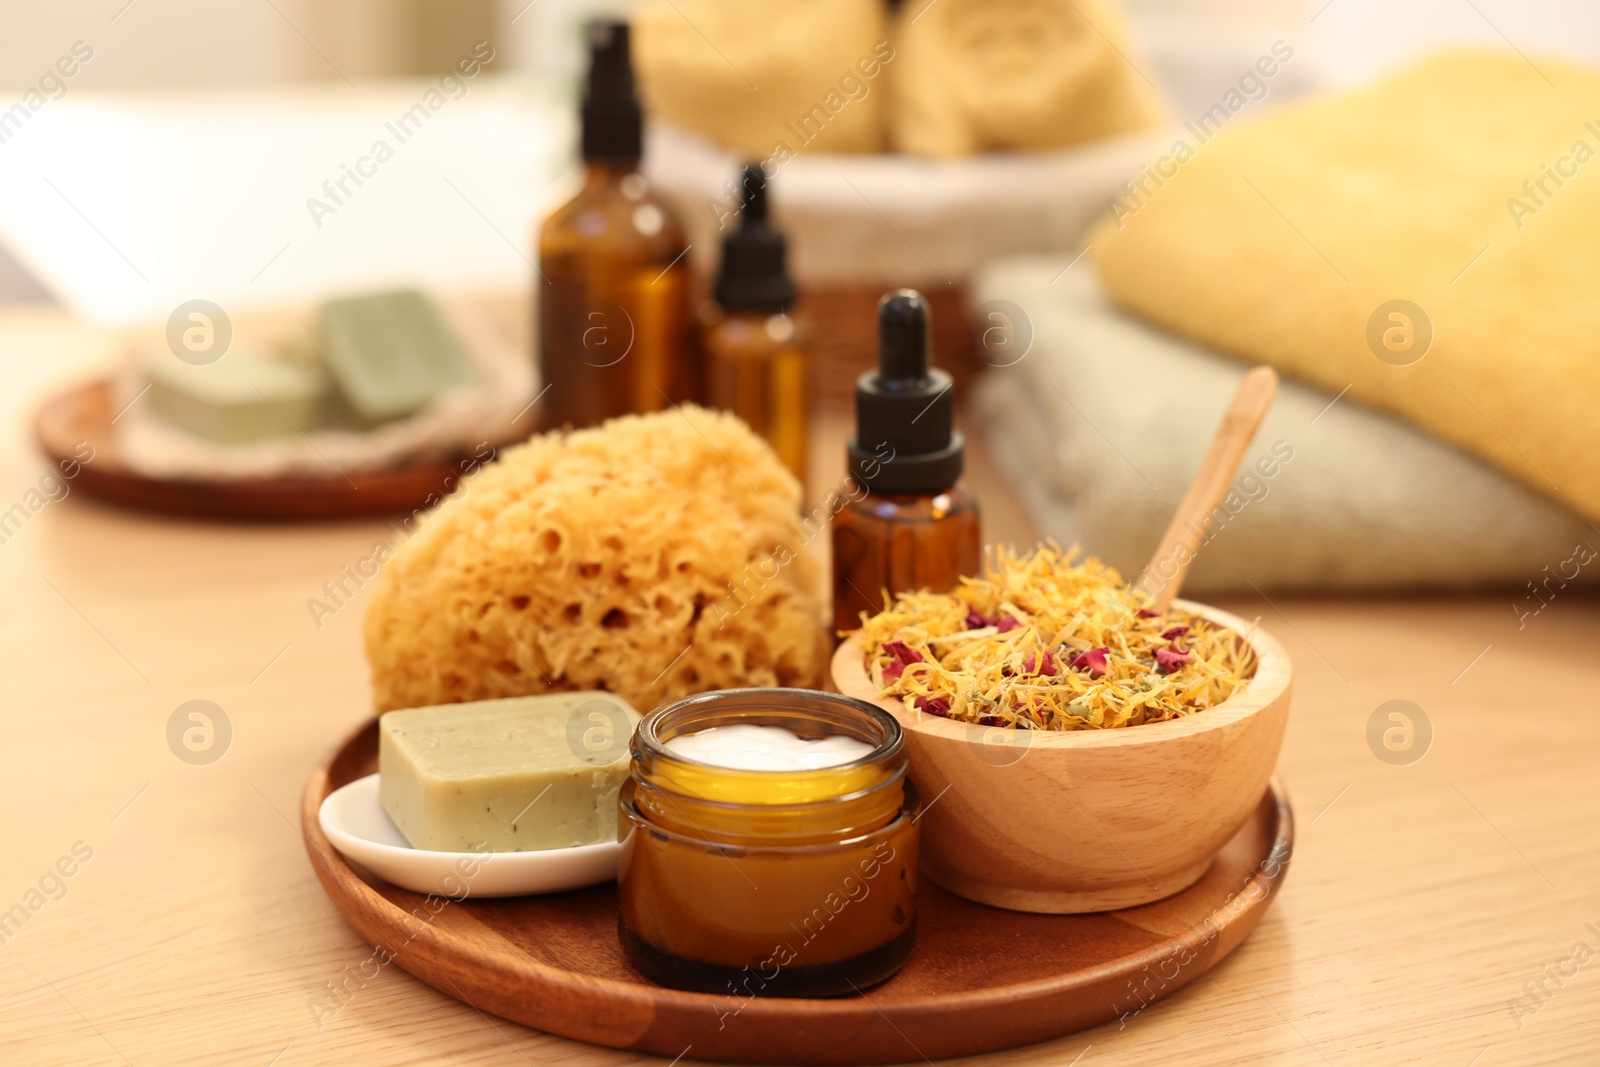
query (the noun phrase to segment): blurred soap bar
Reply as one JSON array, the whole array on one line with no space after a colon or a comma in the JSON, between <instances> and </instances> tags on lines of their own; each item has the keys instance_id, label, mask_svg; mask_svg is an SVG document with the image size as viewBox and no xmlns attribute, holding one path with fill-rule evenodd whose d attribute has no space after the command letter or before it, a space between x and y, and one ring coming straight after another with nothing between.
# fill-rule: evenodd
<instances>
[{"instance_id":1,"label":"blurred soap bar","mask_svg":"<svg viewBox=\"0 0 1600 1067\"><path fill-rule=\"evenodd\" d=\"M630 765L629 743L639 715L625 700L604 691L585 691L454 704L387 712L380 718L379 765L381 805L414 848L439 851L532 851L617 840L619 791Z\"/></svg>"},{"instance_id":2,"label":"blurred soap bar","mask_svg":"<svg viewBox=\"0 0 1600 1067\"><path fill-rule=\"evenodd\" d=\"M458 342L428 298L415 291L393 291L331 301L324 305L320 337L322 353L351 422L366 427L415 413L448 388L470 383L474 377Z\"/></svg>"},{"instance_id":3,"label":"blurred soap bar","mask_svg":"<svg viewBox=\"0 0 1600 1067\"><path fill-rule=\"evenodd\" d=\"M238 444L307 431L321 424L326 381L317 368L274 358L259 352L234 348L213 363L195 366L165 351L147 361L145 369L149 387L148 405L160 419L191 434L221 443Z\"/></svg>"}]
</instances>

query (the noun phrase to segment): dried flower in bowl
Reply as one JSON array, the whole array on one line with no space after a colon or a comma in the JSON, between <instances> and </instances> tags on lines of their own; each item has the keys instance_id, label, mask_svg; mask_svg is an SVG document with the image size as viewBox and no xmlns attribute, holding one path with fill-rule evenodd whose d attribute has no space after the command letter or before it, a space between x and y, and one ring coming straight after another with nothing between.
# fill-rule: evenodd
<instances>
[{"instance_id":1,"label":"dried flower in bowl","mask_svg":"<svg viewBox=\"0 0 1600 1067\"><path fill-rule=\"evenodd\" d=\"M1091 557L1075 563L1077 552L1046 544L1023 556L999 548L984 578L967 578L951 594L920 592L899 594L885 611L865 620L860 634L872 678L886 696L899 696L909 709L982 725L1057 731L1127 727L1175 719L1218 705L1246 685L1256 669L1255 656L1243 635L1177 606L1160 614L1112 568Z\"/></svg>"}]
</instances>

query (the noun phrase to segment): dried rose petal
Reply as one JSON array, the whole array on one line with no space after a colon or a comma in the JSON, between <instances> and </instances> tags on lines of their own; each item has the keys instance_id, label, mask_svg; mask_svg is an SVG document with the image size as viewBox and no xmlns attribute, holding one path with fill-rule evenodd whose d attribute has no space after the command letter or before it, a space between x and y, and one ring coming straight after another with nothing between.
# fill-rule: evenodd
<instances>
[{"instance_id":1,"label":"dried rose petal","mask_svg":"<svg viewBox=\"0 0 1600 1067\"><path fill-rule=\"evenodd\" d=\"M918 696L913 699L913 707L922 712L941 717L947 717L949 709L949 700L942 698L930 698Z\"/></svg>"},{"instance_id":2,"label":"dried rose petal","mask_svg":"<svg viewBox=\"0 0 1600 1067\"><path fill-rule=\"evenodd\" d=\"M970 609L965 619L968 631L996 625L997 619L984 616L975 609Z\"/></svg>"},{"instance_id":3,"label":"dried rose petal","mask_svg":"<svg viewBox=\"0 0 1600 1067\"><path fill-rule=\"evenodd\" d=\"M1186 625L1179 625L1171 628L1162 633L1162 639L1171 640L1188 632L1190 628Z\"/></svg>"},{"instance_id":4,"label":"dried rose petal","mask_svg":"<svg viewBox=\"0 0 1600 1067\"><path fill-rule=\"evenodd\" d=\"M1057 668L1051 653L1047 650L1040 656L1030 654L1024 664L1024 670L1028 673L1037 673L1041 675L1054 676L1057 672Z\"/></svg>"},{"instance_id":5,"label":"dried rose petal","mask_svg":"<svg viewBox=\"0 0 1600 1067\"><path fill-rule=\"evenodd\" d=\"M1076 654L1069 662L1069 668L1080 670L1088 669L1092 675L1098 677L1104 675L1107 670L1107 658L1110 648L1100 647Z\"/></svg>"},{"instance_id":6,"label":"dried rose petal","mask_svg":"<svg viewBox=\"0 0 1600 1067\"><path fill-rule=\"evenodd\" d=\"M1170 673L1182 667L1188 663L1190 656L1190 651L1169 647L1165 647L1156 650L1154 655L1160 672L1164 674Z\"/></svg>"},{"instance_id":7,"label":"dried rose petal","mask_svg":"<svg viewBox=\"0 0 1600 1067\"><path fill-rule=\"evenodd\" d=\"M883 651L889 654L890 662L883 667L883 676L885 683L892 684L899 680L906 666L912 663L923 662L924 658L921 653L899 641L892 641L884 644Z\"/></svg>"},{"instance_id":8,"label":"dried rose petal","mask_svg":"<svg viewBox=\"0 0 1600 1067\"><path fill-rule=\"evenodd\" d=\"M984 715L979 717L978 722L979 726L992 727L1000 727L1006 725L1005 721L1002 717L995 715Z\"/></svg>"},{"instance_id":9,"label":"dried rose petal","mask_svg":"<svg viewBox=\"0 0 1600 1067\"><path fill-rule=\"evenodd\" d=\"M883 647L890 655L906 662L920 662L923 658L921 654L901 641L889 641Z\"/></svg>"},{"instance_id":10,"label":"dried rose petal","mask_svg":"<svg viewBox=\"0 0 1600 1067\"><path fill-rule=\"evenodd\" d=\"M1160 617L1161 613L1148 609L1141 608L1138 612L1139 617L1144 618L1153 618Z\"/></svg>"},{"instance_id":11,"label":"dried rose petal","mask_svg":"<svg viewBox=\"0 0 1600 1067\"><path fill-rule=\"evenodd\" d=\"M1013 617L1006 617L999 620L997 627L997 633L1004 633L1018 628L1022 625L1020 621Z\"/></svg>"}]
</instances>

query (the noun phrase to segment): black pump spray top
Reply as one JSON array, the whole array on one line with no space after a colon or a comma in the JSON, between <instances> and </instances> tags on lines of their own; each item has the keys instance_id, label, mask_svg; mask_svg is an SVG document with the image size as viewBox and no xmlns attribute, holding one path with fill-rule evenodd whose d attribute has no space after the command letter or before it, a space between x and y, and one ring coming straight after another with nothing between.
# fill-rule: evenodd
<instances>
[{"instance_id":1,"label":"black pump spray top","mask_svg":"<svg viewBox=\"0 0 1600 1067\"><path fill-rule=\"evenodd\" d=\"M741 186L742 208L739 226L724 239L722 263L713 293L714 299L724 310L781 311L793 304L797 292L785 266L786 245L784 235L769 222L767 181L759 163L747 163L743 169Z\"/></svg>"},{"instance_id":2,"label":"black pump spray top","mask_svg":"<svg viewBox=\"0 0 1600 1067\"><path fill-rule=\"evenodd\" d=\"M590 65L581 111L581 149L584 160L638 161L642 153L642 113L636 94L631 63L629 26L622 22L598 20L589 24Z\"/></svg>"},{"instance_id":3,"label":"black pump spray top","mask_svg":"<svg viewBox=\"0 0 1600 1067\"><path fill-rule=\"evenodd\" d=\"M964 439L953 427L952 379L948 373L928 366L929 314L925 299L915 290L903 289L884 295L878 307L879 366L859 376L856 389L857 432L847 444L850 477L871 492L892 495L931 495L946 491L961 477L964 461Z\"/></svg>"}]
</instances>

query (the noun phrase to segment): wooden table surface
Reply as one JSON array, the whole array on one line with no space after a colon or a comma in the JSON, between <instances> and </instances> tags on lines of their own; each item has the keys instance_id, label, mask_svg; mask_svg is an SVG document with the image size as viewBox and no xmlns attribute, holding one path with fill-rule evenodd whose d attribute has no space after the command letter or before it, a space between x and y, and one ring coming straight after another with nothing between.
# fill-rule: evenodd
<instances>
[{"instance_id":1,"label":"wooden table surface","mask_svg":"<svg viewBox=\"0 0 1600 1067\"><path fill-rule=\"evenodd\" d=\"M306 599L390 533L381 521L279 528L180 522L109 509L75 493L45 506L0 544L0 694L0 808L7 821L0 861L0 911L29 915L0 945L0 1064L32 1064L614 1064L666 1062L577 1044L479 1014L390 966L362 980L354 997L332 1017L316 1008L328 984L361 967L370 954L317 887L294 819L310 768L370 713L356 602L317 625ZM1225 599L1222 608L1262 619L1294 656L1297 685L1279 772L1298 808L1297 852L1283 893L1251 940L1209 974L1131 1020L984 1059L1003 1065L1439 1064L1454 1067L1600 1062L1600 780L1599 603L1566 591L1520 630L1506 592L1459 597ZM0 513L23 499L45 471L27 445L20 403L64 366L102 353L105 339L51 311L0 316ZM234 734L223 759L197 767L178 760L167 742L168 721L180 704L201 698L222 707ZM1369 716L1389 700L1413 701L1433 728L1426 758L1403 766L1380 759L1366 739ZM969 480L986 505L989 537L1026 543L1032 533L981 454ZM818 451L814 481L829 482L842 466L831 445Z\"/></svg>"}]
</instances>

